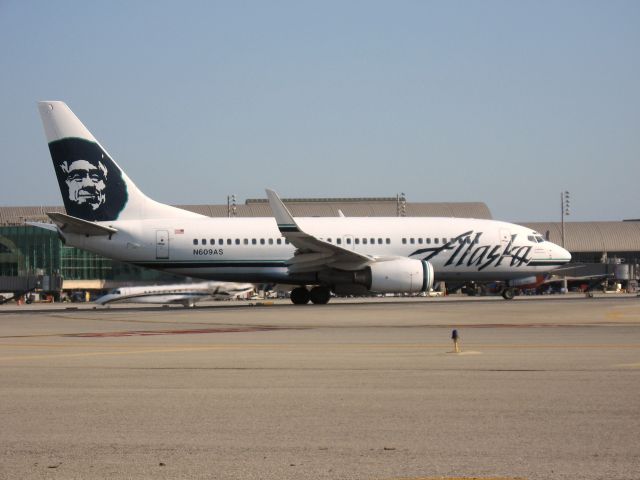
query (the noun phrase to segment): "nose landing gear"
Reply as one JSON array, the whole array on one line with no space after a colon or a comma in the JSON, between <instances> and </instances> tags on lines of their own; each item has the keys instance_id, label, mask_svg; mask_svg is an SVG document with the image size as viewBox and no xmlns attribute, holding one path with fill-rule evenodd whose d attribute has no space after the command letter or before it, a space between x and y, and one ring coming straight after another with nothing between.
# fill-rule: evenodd
<instances>
[{"instance_id":1,"label":"nose landing gear","mask_svg":"<svg viewBox=\"0 0 640 480\"><path fill-rule=\"evenodd\" d=\"M508 287L506 288L504 288L501 293L502 297L506 300L511 300L514 298L515 294L515 289Z\"/></svg>"}]
</instances>

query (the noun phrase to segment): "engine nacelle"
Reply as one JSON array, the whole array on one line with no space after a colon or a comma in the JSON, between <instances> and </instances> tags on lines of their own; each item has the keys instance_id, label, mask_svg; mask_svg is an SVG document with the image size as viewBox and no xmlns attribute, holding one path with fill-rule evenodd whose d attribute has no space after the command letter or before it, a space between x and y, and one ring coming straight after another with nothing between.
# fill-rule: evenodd
<instances>
[{"instance_id":1,"label":"engine nacelle","mask_svg":"<svg viewBox=\"0 0 640 480\"><path fill-rule=\"evenodd\" d=\"M324 271L319 273L316 280L320 283L331 286L336 293L349 294L363 294L367 292L386 293L415 293L428 291L432 288L434 281L434 271L432 266L428 261L413 259L401 258L393 260L372 263L364 269L355 271L333 270Z\"/></svg>"},{"instance_id":2,"label":"engine nacelle","mask_svg":"<svg viewBox=\"0 0 640 480\"><path fill-rule=\"evenodd\" d=\"M428 261L407 258L373 263L367 267L368 276L369 283L367 287L370 291L380 293L415 293L428 291L432 288L434 280L434 271L432 266Z\"/></svg>"}]
</instances>

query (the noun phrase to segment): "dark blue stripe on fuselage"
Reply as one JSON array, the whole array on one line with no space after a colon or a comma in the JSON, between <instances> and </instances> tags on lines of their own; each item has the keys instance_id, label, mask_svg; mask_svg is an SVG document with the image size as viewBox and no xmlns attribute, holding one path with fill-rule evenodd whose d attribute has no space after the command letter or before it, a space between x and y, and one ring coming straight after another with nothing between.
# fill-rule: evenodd
<instances>
[{"instance_id":1,"label":"dark blue stripe on fuselage","mask_svg":"<svg viewBox=\"0 0 640 480\"><path fill-rule=\"evenodd\" d=\"M252 262L239 262L227 261L225 262L213 261L203 262L132 262L141 267L160 269L164 269L213 268L226 268L230 267L237 268L246 267L244 268L277 267L287 267L286 263L282 261Z\"/></svg>"}]
</instances>

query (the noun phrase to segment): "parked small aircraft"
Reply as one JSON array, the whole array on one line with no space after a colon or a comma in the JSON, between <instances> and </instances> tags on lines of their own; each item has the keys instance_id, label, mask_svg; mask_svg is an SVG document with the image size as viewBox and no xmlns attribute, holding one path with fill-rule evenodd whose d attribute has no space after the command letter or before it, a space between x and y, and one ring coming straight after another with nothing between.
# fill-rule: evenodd
<instances>
[{"instance_id":1,"label":"parked small aircraft","mask_svg":"<svg viewBox=\"0 0 640 480\"><path fill-rule=\"evenodd\" d=\"M175 304L180 304L186 307L194 307L197 302L207 299L222 300L231 299L248 293L254 290L253 284L243 284L227 282L200 282L198 283L191 283L167 285L139 286L120 287L97 299L95 303L102 305L107 305L115 303Z\"/></svg>"}]
</instances>

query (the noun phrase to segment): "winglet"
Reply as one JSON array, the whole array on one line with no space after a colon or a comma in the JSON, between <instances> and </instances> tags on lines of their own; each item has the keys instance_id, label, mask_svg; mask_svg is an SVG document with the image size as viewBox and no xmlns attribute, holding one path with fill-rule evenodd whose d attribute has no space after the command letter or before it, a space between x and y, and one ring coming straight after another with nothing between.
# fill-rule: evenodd
<instances>
[{"instance_id":1,"label":"winglet","mask_svg":"<svg viewBox=\"0 0 640 480\"><path fill-rule=\"evenodd\" d=\"M279 197L276 192L270 189L266 189L266 191L271 209L275 218L279 229L281 233L286 233L301 232L301 230L298 226L293 217Z\"/></svg>"},{"instance_id":2,"label":"winglet","mask_svg":"<svg viewBox=\"0 0 640 480\"><path fill-rule=\"evenodd\" d=\"M296 249L295 261L290 261L290 271L303 272L313 272L329 266L350 267L363 267L375 260L367 256L318 238L305 232L299 227L294 218L274 190L266 189L266 191L273 214L280 232Z\"/></svg>"}]
</instances>

